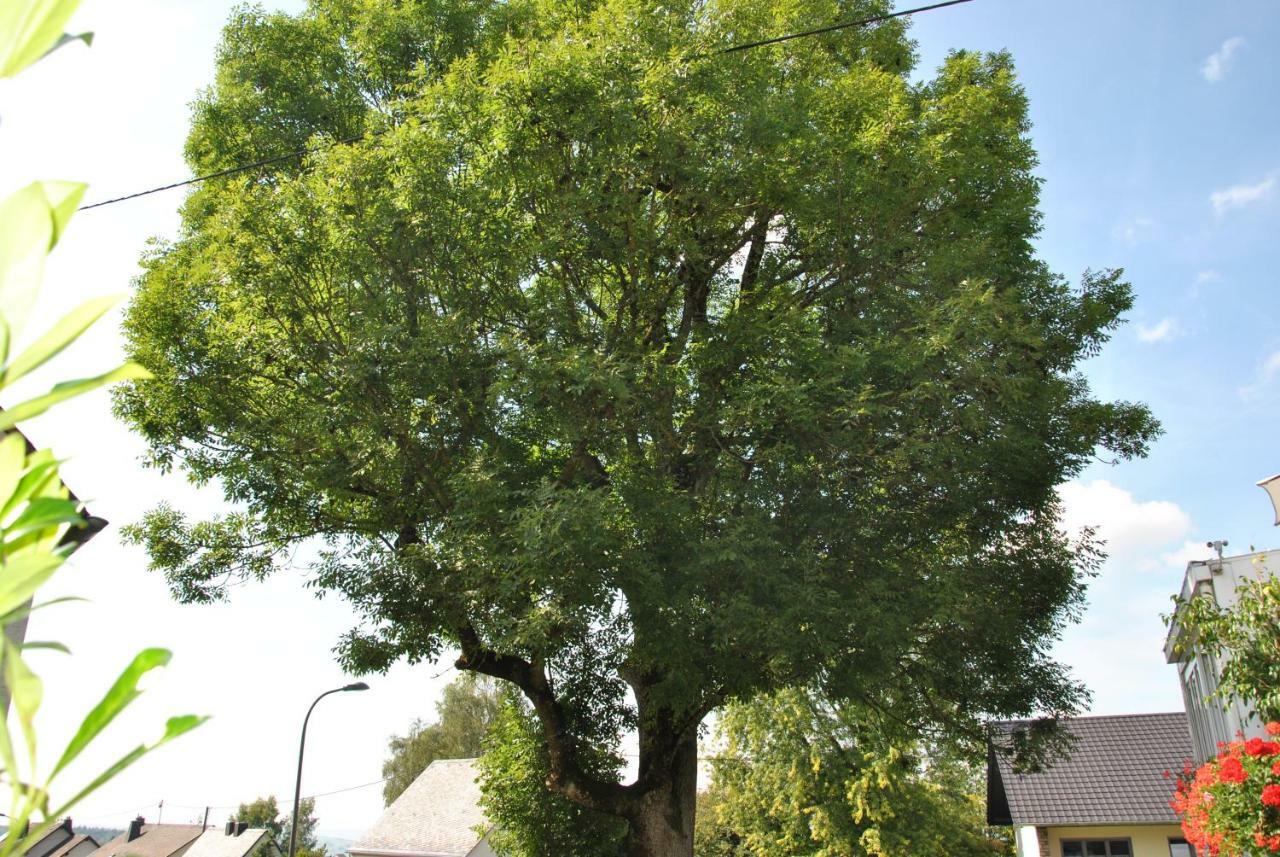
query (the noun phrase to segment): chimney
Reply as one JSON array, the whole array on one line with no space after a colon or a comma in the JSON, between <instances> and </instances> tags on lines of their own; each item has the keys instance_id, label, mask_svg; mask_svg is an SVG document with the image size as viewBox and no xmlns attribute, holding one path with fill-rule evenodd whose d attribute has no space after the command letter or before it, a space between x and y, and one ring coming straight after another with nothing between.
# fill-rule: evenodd
<instances>
[{"instance_id":1,"label":"chimney","mask_svg":"<svg viewBox=\"0 0 1280 857\"><path fill-rule=\"evenodd\" d=\"M130 824L126 841L131 842L142 836L142 829L145 823L144 817L138 815Z\"/></svg>"},{"instance_id":2,"label":"chimney","mask_svg":"<svg viewBox=\"0 0 1280 857\"><path fill-rule=\"evenodd\" d=\"M235 834L236 820L233 818L227 821L225 826L224 835L231 836Z\"/></svg>"},{"instance_id":3,"label":"chimney","mask_svg":"<svg viewBox=\"0 0 1280 857\"><path fill-rule=\"evenodd\" d=\"M235 835L239 836L245 832L249 828L249 823L246 821L239 821L236 825Z\"/></svg>"},{"instance_id":4,"label":"chimney","mask_svg":"<svg viewBox=\"0 0 1280 857\"><path fill-rule=\"evenodd\" d=\"M73 833L73 827L72 818L68 816L63 819L61 826L69 833Z\"/></svg>"}]
</instances>

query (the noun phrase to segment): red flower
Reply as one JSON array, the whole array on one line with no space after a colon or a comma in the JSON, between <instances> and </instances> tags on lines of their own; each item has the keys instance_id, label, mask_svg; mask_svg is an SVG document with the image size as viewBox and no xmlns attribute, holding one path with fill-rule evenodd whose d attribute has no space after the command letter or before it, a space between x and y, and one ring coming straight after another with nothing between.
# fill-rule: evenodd
<instances>
[{"instance_id":1,"label":"red flower","mask_svg":"<svg viewBox=\"0 0 1280 857\"><path fill-rule=\"evenodd\" d=\"M1272 764L1271 771L1274 775L1280 776L1280 761L1277 761Z\"/></svg>"},{"instance_id":2,"label":"red flower","mask_svg":"<svg viewBox=\"0 0 1280 857\"><path fill-rule=\"evenodd\" d=\"M1232 756L1222 760L1219 766L1218 777L1220 782L1229 783L1243 783L1247 778L1247 773L1238 758Z\"/></svg>"},{"instance_id":3,"label":"red flower","mask_svg":"<svg viewBox=\"0 0 1280 857\"><path fill-rule=\"evenodd\" d=\"M1274 721L1266 724L1265 729L1267 733L1272 736L1280 736L1280 722Z\"/></svg>"},{"instance_id":4,"label":"red flower","mask_svg":"<svg viewBox=\"0 0 1280 857\"><path fill-rule=\"evenodd\" d=\"M1270 784L1263 787L1261 798L1263 804L1269 806L1280 807L1280 784Z\"/></svg>"},{"instance_id":5,"label":"red flower","mask_svg":"<svg viewBox=\"0 0 1280 857\"><path fill-rule=\"evenodd\" d=\"M1265 755L1275 755L1280 752L1280 745L1275 742L1264 741L1260 738L1254 737L1245 742L1243 748L1245 753L1255 757Z\"/></svg>"}]
</instances>

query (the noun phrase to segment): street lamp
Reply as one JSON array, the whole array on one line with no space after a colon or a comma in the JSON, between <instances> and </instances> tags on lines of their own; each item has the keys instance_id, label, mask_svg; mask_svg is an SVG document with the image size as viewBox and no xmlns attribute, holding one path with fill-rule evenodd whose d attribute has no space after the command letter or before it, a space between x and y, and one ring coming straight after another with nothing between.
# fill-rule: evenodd
<instances>
[{"instance_id":1,"label":"street lamp","mask_svg":"<svg viewBox=\"0 0 1280 857\"><path fill-rule=\"evenodd\" d=\"M324 692L313 701L305 717L301 735L297 771L288 857L294 857L296 848L296 840L298 824L303 757L305 747L306 731L310 716L316 705L323 698L334 693L356 691L364 691L370 689L365 682L358 682Z\"/></svg>"}]
</instances>

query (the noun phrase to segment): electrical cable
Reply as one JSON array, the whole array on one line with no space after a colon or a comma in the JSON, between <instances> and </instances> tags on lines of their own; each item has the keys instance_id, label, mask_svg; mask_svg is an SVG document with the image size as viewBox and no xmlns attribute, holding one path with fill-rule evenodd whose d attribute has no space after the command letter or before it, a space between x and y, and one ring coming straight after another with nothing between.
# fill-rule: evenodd
<instances>
[{"instance_id":1,"label":"electrical cable","mask_svg":"<svg viewBox=\"0 0 1280 857\"><path fill-rule=\"evenodd\" d=\"M165 185L81 206L79 211L86 211L162 192L234 175L277 163L303 157L310 152L319 151L356 142L363 138L362 134L338 139L316 147L309 147L261 159L256 161ZM690 59L695 59L730 54L855 27L867 26L898 18L972 2L974 0L946 0L938 3L861 19L840 22L819 28L731 46L704 54L695 55ZM373 131L371 136L378 136L388 129Z\"/></svg>"}]
</instances>

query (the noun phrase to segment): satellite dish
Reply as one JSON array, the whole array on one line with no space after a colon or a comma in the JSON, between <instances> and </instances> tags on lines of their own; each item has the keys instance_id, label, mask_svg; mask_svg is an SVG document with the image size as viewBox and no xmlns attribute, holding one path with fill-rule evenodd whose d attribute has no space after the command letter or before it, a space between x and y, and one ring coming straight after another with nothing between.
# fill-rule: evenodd
<instances>
[{"instance_id":1,"label":"satellite dish","mask_svg":"<svg viewBox=\"0 0 1280 857\"><path fill-rule=\"evenodd\" d=\"M1258 482L1257 485L1265 490L1270 498L1275 512L1275 524L1280 526L1280 474L1273 476Z\"/></svg>"}]
</instances>

